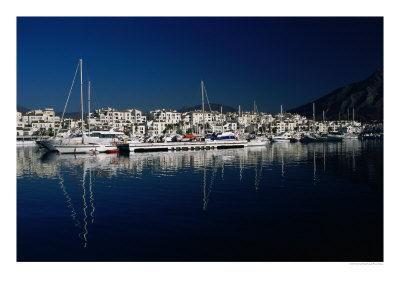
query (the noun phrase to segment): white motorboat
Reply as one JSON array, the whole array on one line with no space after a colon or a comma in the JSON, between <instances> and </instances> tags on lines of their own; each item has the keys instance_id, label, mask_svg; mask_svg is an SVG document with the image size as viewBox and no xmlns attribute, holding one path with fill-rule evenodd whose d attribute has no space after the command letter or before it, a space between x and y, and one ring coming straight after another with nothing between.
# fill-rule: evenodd
<instances>
[{"instance_id":1,"label":"white motorboat","mask_svg":"<svg viewBox=\"0 0 400 300\"><path fill-rule=\"evenodd\" d=\"M264 136L253 136L249 138L248 137L248 142L247 146L249 147L256 146L263 146L267 145L270 141Z\"/></svg>"},{"instance_id":2,"label":"white motorboat","mask_svg":"<svg viewBox=\"0 0 400 300\"><path fill-rule=\"evenodd\" d=\"M278 135L272 137L271 140L273 142L290 142L294 140L295 141L294 139L289 133L285 132Z\"/></svg>"}]
</instances>

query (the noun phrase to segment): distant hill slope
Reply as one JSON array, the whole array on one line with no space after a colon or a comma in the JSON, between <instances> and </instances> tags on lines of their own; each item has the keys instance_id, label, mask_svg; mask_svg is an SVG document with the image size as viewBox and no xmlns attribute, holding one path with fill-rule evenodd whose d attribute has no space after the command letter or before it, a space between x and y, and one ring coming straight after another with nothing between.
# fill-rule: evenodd
<instances>
[{"instance_id":1,"label":"distant hill slope","mask_svg":"<svg viewBox=\"0 0 400 300\"><path fill-rule=\"evenodd\" d=\"M27 108L19 105L17 105L17 112L22 112L20 113L24 114L29 111L31 110Z\"/></svg>"},{"instance_id":2,"label":"distant hill slope","mask_svg":"<svg viewBox=\"0 0 400 300\"><path fill-rule=\"evenodd\" d=\"M332 92L314 101L315 102L316 118L318 120L322 120L323 114L323 110L325 110L325 115L327 120L337 120L340 112L341 119L347 119L347 113L350 112L350 119L352 119L352 110L354 107L355 119L363 121L378 120L383 120L383 69L375 72L369 77L361 82L353 83L335 90ZM291 113L297 113L312 118L312 102L287 111Z\"/></svg>"},{"instance_id":3,"label":"distant hill slope","mask_svg":"<svg viewBox=\"0 0 400 300\"><path fill-rule=\"evenodd\" d=\"M210 104L211 110L220 112L222 105L222 109L223 113L231 112L235 112L237 111L236 109L232 107L219 104L211 103ZM180 113L192 111L196 110L200 110L202 109L202 105L196 105L194 106L185 106L178 110ZM210 111L209 106L207 102L205 105L205 111Z\"/></svg>"}]
</instances>

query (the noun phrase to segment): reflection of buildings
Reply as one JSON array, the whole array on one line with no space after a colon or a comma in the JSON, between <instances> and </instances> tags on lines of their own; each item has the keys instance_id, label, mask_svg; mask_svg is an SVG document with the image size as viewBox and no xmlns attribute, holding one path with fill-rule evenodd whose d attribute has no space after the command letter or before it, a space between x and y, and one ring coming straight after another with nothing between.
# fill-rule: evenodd
<instances>
[{"instance_id":1,"label":"reflection of buildings","mask_svg":"<svg viewBox=\"0 0 400 300\"><path fill-rule=\"evenodd\" d=\"M311 143L307 144L295 143L270 144L265 147L255 147L244 149L232 149L208 151L186 151L151 153L131 153L127 155L109 154L87 155L57 155L53 153L42 154L36 147L17 148L17 177L34 174L39 177L50 178L58 178L60 171L66 167L80 166L84 165L98 176L117 176L122 172L128 172L140 177L145 169L150 170L153 176L173 176L178 172L194 169L195 172L200 172L204 168L221 170L221 179L225 168L239 168L239 178L243 180L243 170L252 168L254 175L259 176L263 166L271 164L279 164L282 168L281 172L283 176L287 167L298 165L308 161L316 161L317 166L321 160L326 170L326 160L335 156L338 160L345 161L349 160L354 171L356 166L356 157L360 155L365 145L357 139L339 143Z\"/></svg>"},{"instance_id":2,"label":"reflection of buildings","mask_svg":"<svg viewBox=\"0 0 400 300\"><path fill-rule=\"evenodd\" d=\"M59 186L59 191L64 197L65 205L68 209L71 224L74 224L73 237L77 239L83 247L90 247L93 243L97 221L96 200L100 203L100 196L101 187L96 186L96 179L101 178L103 182L111 178L117 181L126 177L144 179L148 179L152 185L154 177L172 177L170 181L161 180L160 182L176 182L187 176L195 179L190 181L197 209L207 212L214 210L224 190L234 185L244 187L243 198L252 197L256 192L261 197L268 197L269 190L281 192L281 186L290 186L292 180L302 184L320 186L329 183L330 176L338 176L357 181L362 176L367 177L370 184L380 188L375 178L381 178L375 174L383 168L377 162L376 156L380 153L368 148L377 145L375 141L360 142L357 140L335 143L304 143L270 144L264 147L202 151L187 151L162 153L131 153L127 155L108 154L90 155L58 155L51 153L44 155L34 147L17 148L17 178L36 177L56 180ZM304 178L298 178L296 174L301 174ZM180 174L177 181L173 177ZM295 171L301 169L301 173Z\"/></svg>"}]
</instances>

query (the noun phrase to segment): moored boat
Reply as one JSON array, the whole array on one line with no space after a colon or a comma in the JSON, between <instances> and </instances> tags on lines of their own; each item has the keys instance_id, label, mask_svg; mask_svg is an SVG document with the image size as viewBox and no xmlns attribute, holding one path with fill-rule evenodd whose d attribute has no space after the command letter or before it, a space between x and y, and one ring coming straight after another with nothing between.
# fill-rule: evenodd
<instances>
[{"instance_id":1,"label":"moored boat","mask_svg":"<svg viewBox=\"0 0 400 300\"><path fill-rule=\"evenodd\" d=\"M272 137L271 140L273 142L290 142L294 140L295 142L295 140L289 133L285 132L278 135Z\"/></svg>"}]
</instances>

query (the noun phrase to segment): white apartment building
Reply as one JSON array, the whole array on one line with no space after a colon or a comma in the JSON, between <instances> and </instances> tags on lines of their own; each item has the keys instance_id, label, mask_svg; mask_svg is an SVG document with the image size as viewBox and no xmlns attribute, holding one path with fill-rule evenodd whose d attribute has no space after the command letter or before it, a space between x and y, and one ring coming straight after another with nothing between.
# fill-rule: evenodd
<instances>
[{"instance_id":1,"label":"white apartment building","mask_svg":"<svg viewBox=\"0 0 400 300\"><path fill-rule=\"evenodd\" d=\"M27 125L31 125L32 122L41 121L50 122L54 122L57 120L59 121L60 118L55 116L55 114L54 109L50 108L45 108L45 110L44 111L40 110L34 110L30 111L23 115L22 114L17 112L17 118L20 117L20 121L21 120Z\"/></svg>"},{"instance_id":2,"label":"white apartment building","mask_svg":"<svg viewBox=\"0 0 400 300\"><path fill-rule=\"evenodd\" d=\"M156 135L162 135L166 127L167 123L163 121L153 121L151 126L153 134Z\"/></svg>"},{"instance_id":3,"label":"white apartment building","mask_svg":"<svg viewBox=\"0 0 400 300\"><path fill-rule=\"evenodd\" d=\"M238 123L242 126L246 127L250 125L250 124L254 124L258 122L259 122L259 118L258 114L256 114L248 112L244 112L240 114L237 119L237 123Z\"/></svg>"},{"instance_id":4,"label":"white apartment building","mask_svg":"<svg viewBox=\"0 0 400 300\"><path fill-rule=\"evenodd\" d=\"M32 121L31 125L32 129L37 130L43 129L47 130L51 128L54 129L55 127L55 123L53 122L45 121L41 120L39 121Z\"/></svg>"},{"instance_id":5,"label":"white apartment building","mask_svg":"<svg viewBox=\"0 0 400 300\"><path fill-rule=\"evenodd\" d=\"M181 113L177 112L176 110L172 110L158 109L159 110L150 111L151 119L157 122L164 122L167 124L175 124L179 123L182 119L182 117Z\"/></svg>"},{"instance_id":6,"label":"white apartment building","mask_svg":"<svg viewBox=\"0 0 400 300\"><path fill-rule=\"evenodd\" d=\"M219 113L215 112L204 112L204 121L205 123L220 122L222 119L221 115ZM194 125L201 124L203 123L203 112L198 110L196 111L194 111L190 112L190 123Z\"/></svg>"},{"instance_id":7,"label":"white apartment building","mask_svg":"<svg viewBox=\"0 0 400 300\"><path fill-rule=\"evenodd\" d=\"M108 107L109 108L104 108L96 110L94 115L95 123L98 123L102 125L111 126L119 126L123 125L124 126L132 124L137 124L142 123L146 121L146 117L142 116L142 112L136 109L118 110ZM91 123L92 125L92 120Z\"/></svg>"}]
</instances>

